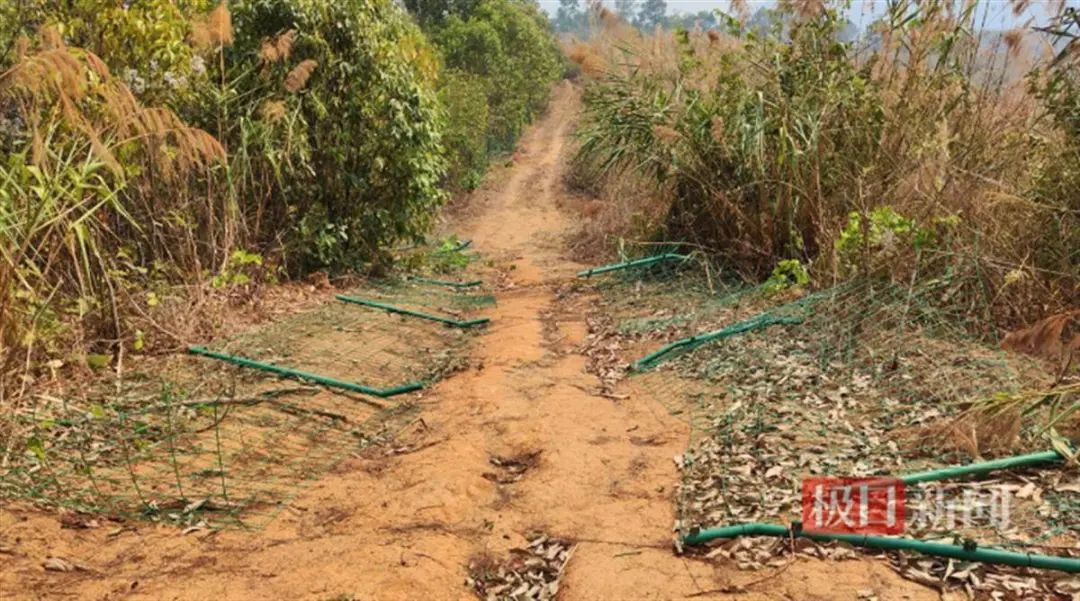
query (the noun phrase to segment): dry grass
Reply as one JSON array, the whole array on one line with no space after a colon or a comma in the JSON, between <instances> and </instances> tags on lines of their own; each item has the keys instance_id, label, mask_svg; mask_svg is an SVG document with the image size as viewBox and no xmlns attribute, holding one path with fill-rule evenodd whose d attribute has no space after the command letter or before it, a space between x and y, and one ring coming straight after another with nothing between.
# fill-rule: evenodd
<instances>
[{"instance_id":1,"label":"dry grass","mask_svg":"<svg viewBox=\"0 0 1080 601\"><path fill-rule=\"evenodd\" d=\"M291 55L292 49L296 34L296 30L289 30L272 39L267 39L262 42L259 53L260 61L266 65L287 61Z\"/></svg>"},{"instance_id":2,"label":"dry grass","mask_svg":"<svg viewBox=\"0 0 1080 601\"><path fill-rule=\"evenodd\" d=\"M285 81L285 87L289 92L294 93L298 92L305 87L312 73L318 65L317 61L309 59L301 62L287 74Z\"/></svg>"},{"instance_id":3,"label":"dry grass","mask_svg":"<svg viewBox=\"0 0 1080 601\"><path fill-rule=\"evenodd\" d=\"M797 28L791 45L702 31L641 33L601 12L593 20L597 33L588 43L572 42L567 52L587 76L581 150L574 174L579 187L598 189L622 182L629 170L654 183L654 214L667 212L665 239L679 239L746 273L766 277L780 260L793 258L809 264L820 282L834 282L856 271L869 272L881 265L898 281L950 273L964 290L954 301L978 306L988 324L1014 325L1040 318L1034 307L1065 308L1080 302L1075 265L1069 266L1070 226L1075 220L1068 207L1039 198L1039 180L1046 164L1067 157L1062 132L1046 121L1045 110L1020 76L1038 61L1030 30L998 36L1001 49L986 49L980 36L966 33L979 16L974 2L958 12L938 1L903 6L919 12L918 24L895 22L879 27L880 47L827 54L829 31L820 1L785 3ZM834 250L852 214L864 220L879 207L888 207L934 236L933 245L893 244L886 257L879 248L866 248L861 257ZM622 230L626 221L605 219L616 239L636 235ZM658 234L650 227L635 234L644 240ZM949 61L941 60L942 48L949 48Z\"/></svg>"},{"instance_id":4,"label":"dry grass","mask_svg":"<svg viewBox=\"0 0 1080 601\"><path fill-rule=\"evenodd\" d=\"M212 134L186 124L171 109L143 106L124 83L115 78L98 55L66 45L48 29L42 33L40 51L23 48L20 60L0 77L0 102L16 108L31 141L28 155L18 155L0 169L0 180L6 181L0 206L4 214L0 258L0 321L0 395L14 372L28 367L51 333L63 332L76 350L98 335L115 340L123 336L126 329L120 317L132 296L130 285L117 275L129 271L130 244L146 244L162 257L179 258L186 249L174 246L164 227L152 239L146 225L173 224L177 233L185 232L191 249L198 231L176 219L184 213L178 201L200 189L192 183L208 179L210 171L225 162L225 150ZM78 299L77 322L68 324L52 299ZM158 196L153 193L172 186L175 192ZM83 318L96 333L83 331ZM121 197L143 202L120 202ZM211 224L228 230L227 223ZM175 193L192 186L185 195ZM190 216L207 212L191 210Z\"/></svg>"},{"instance_id":5,"label":"dry grass","mask_svg":"<svg viewBox=\"0 0 1080 601\"><path fill-rule=\"evenodd\" d=\"M574 204L581 218L578 226L570 241L570 247L575 257L593 257L597 260L608 255L614 250L624 250L635 254L634 249L621 249L623 245L640 239L648 234L661 232L670 206L657 199L672 197L669 193L659 189L653 183L630 172L608 175L592 194L582 194Z\"/></svg>"},{"instance_id":6,"label":"dry grass","mask_svg":"<svg viewBox=\"0 0 1080 601\"><path fill-rule=\"evenodd\" d=\"M231 14L228 9L226 0L222 0L211 12L204 16L194 19L192 23L190 37L192 45L200 49L210 51L217 51L224 47L231 46L234 40L234 33L232 25Z\"/></svg>"}]
</instances>

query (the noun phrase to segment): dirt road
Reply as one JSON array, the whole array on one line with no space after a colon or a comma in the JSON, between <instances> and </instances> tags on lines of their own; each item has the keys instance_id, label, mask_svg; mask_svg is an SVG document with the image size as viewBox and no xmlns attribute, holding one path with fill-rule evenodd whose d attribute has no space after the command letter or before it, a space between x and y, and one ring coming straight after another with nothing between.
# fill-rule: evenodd
<instances>
[{"instance_id":1,"label":"dirt road","mask_svg":"<svg viewBox=\"0 0 1080 601\"><path fill-rule=\"evenodd\" d=\"M357 456L306 489L285 513L261 532L205 531L182 535L174 528L141 525L119 530L110 525L88 530L62 529L56 518L20 508L0 510L0 597L7 599L62 598L97 599L474 599L465 582L470 561L486 553L497 560L524 543L528 532L542 531L577 543L562 582L559 599L664 599L677 598L800 599L854 599L867 592L884 599L938 599L938 595L900 579L881 562L864 560L830 564L801 559L779 572L740 572L723 564L677 556L672 550L673 494L678 475L672 458L685 449L687 428L648 397L628 388L619 401L595 395L597 380L585 371L585 358L575 350L586 334L580 301L565 300L558 292L580 266L565 258L564 239L574 219L560 208L564 149L577 107L576 91L566 84L556 89L551 109L522 139L515 166L501 170L472 198L471 215L456 227L507 276L490 329L475 346L470 368L443 381L424 397L423 426L405 433L419 449L408 454ZM531 457L533 461L518 481L500 484L492 475L492 458ZM52 555L78 562L75 572L45 571L41 563Z\"/></svg>"}]
</instances>

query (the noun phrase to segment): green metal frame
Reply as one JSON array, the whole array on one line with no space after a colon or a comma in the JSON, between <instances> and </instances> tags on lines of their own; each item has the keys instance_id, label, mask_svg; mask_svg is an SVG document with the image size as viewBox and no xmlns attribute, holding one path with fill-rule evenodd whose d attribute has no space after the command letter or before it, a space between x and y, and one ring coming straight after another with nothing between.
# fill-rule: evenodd
<instances>
[{"instance_id":1,"label":"green metal frame","mask_svg":"<svg viewBox=\"0 0 1080 601\"><path fill-rule=\"evenodd\" d=\"M405 315L442 323L453 327L466 328L482 325L486 325L490 322L490 318L479 318L467 320L457 320L422 312L403 308L383 303L376 301L343 295L336 295L336 299L345 302L379 309L394 313Z\"/></svg>"},{"instance_id":2,"label":"green metal frame","mask_svg":"<svg viewBox=\"0 0 1080 601\"><path fill-rule=\"evenodd\" d=\"M775 325L797 325L803 323L804 317L778 314L786 310L805 311L818 302L829 297L829 291L821 291L807 295L783 305L715 331L699 334L672 342L636 361L631 366L634 371L645 371L662 363L666 355L679 350L689 350L707 342L766 328Z\"/></svg>"},{"instance_id":3,"label":"green metal frame","mask_svg":"<svg viewBox=\"0 0 1080 601\"><path fill-rule=\"evenodd\" d=\"M692 336L672 342L636 361L632 365L633 371L645 371L662 363L665 356L675 351L682 350L689 350L707 342L769 327L773 325L794 325L802 323L802 317L782 316L765 313L712 332Z\"/></svg>"},{"instance_id":4,"label":"green metal frame","mask_svg":"<svg viewBox=\"0 0 1080 601\"><path fill-rule=\"evenodd\" d=\"M422 283L449 287L461 289L474 287L482 285L482 280L476 280L461 282L433 279L416 276L408 276L408 280Z\"/></svg>"},{"instance_id":5,"label":"green metal frame","mask_svg":"<svg viewBox=\"0 0 1080 601\"><path fill-rule=\"evenodd\" d=\"M635 260L596 267L577 272L577 277L589 277L614 271L646 266L668 261L686 261L691 257L674 253L666 253Z\"/></svg>"},{"instance_id":6,"label":"green metal frame","mask_svg":"<svg viewBox=\"0 0 1080 601\"><path fill-rule=\"evenodd\" d=\"M270 372L285 377L312 382L326 386L369 395L381 398L385 398L419 390L424 388L425 384L421 382L414 382L388 388L377 388L357 383L344 381L329 377L263 362L249 358L210 350L200 346L188 346L188 352L194 354L227 362L244 367Z\"/></svg>"},{"instance_id":7,"label":"green metal frame","mask_svg":"<svg viewBox=\"0 0 1080 601\"><path fill-rule=\"evenodd\" d=\"M1056 570L1080 574L1080 559L1013 552L994 548L980 548L975 544L957 545L929 542L905 538L846 534L815 533L803 531L800 523L796 522L789 528L781 525L765 524L740 524L706 529L690 533L681 539L685 545L700 545L713 540L749 536L764 536L804 538L825 542L834 541L875 549L916 551L924 554L969 561ZM1065 459L1059 451L1053 450L964 465L944 468L907 475L900 478L905 484L915 484L970 475L980 475L999 470L1061 462Z\"/></svg>"},{"instance_id":8,"label":"green metal frame","mask_svg":"<svg viewBox=\"0 0 1080 601\"><path fill-rule=\"evenodd\" d=\"M949 467L912 474L900 478L906 484L916 484L925 482L936 481L970 475L982 475L990 472L1019 467L1027 467L1049 463L1056 463L1064 460L1062 456L1057 450L1046 451L959 466Z\"/></svg>"},{"instance_id":9,"label":"green metal frame","mask_svg":"<svg viewBox=\"0 0 1080 601\"><path fill-rule=\"evenodd\" d=\"M956 545L923 541L905 538L848 534L826 534L803 531L797 522L790 528L780 525L750 523L703 530L683 538L683 542L688 545L697 545L717 539L745 536L767 536L787 538L803 538L825 542L838 541L862 547L889 550L916 551L924 554L968 561L1055 570L1080 574L1080 559L1014 552L993 548L981 548L974 545Z\"/></svg>"}]
</instances>

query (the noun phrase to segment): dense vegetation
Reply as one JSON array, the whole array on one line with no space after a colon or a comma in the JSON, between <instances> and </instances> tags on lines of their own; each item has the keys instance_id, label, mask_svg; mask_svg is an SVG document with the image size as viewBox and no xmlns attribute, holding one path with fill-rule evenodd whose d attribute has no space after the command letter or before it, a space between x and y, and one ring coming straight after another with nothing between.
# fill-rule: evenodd
<instances>
[{"instance_id":1,"label":"dense vegetation","mask_svg":"<svg viewBox=\"0 0 1080 601\"><path fill-rule=\"evenodd\" d=\"M536 4L513 0L410 0L406 2L442 55L445 73L440 91L450 115L446 136L453 167L448 181L452 189L467 189L475 186L484 170L489 157L511 151L523 128L545 105L550 85L562 72L561 54L550 32L546 17L541 14Z\"/></svg>"},{"instance_id":2,"label":"dense vegetation","mask_svg":"<svg viewBox=\"0 0 1080 601\"><path fill-rule=\"evenodd\" d=\"M652 191L634 207L622 199L614 205L621 215L601 220L616 237L675 242L713 257L729 270L754 279L800 267L824 285L856 275L910 280L936 278L945 290L940 301L967 308L986 325L1025 322L1077 303L1080 292L1080 207L1075 185L1080 168L1077 152L1077 57L1071 46L1050 62L1038 62L1026 51L1024 32L1009 32L991 45L977 33L986 5L968 2L958 13L948 1L895 2L864 40L843 42L846 23L839 11L816 2L781 3L764 29L726 15L723 30L640 33L603 10L593 20L601 31L569 52L590 76L574 176L577 183L601 191L633 179ZM1076 12L1065 11L1055 31L1062 36L1076 35Z\"/></svg>"},{"instance_id":3,"label":"dense vegetation","mask_svg":"<svg viewBox=\"0 0 1080 601\"><path fill-rule=\"evenodd\" d=\"M0 396L35 373L67 364L104 365L126 352L174 348L186 342L180 317L195 314L210 294L248 296L259 283L318 270L380 272L390 267L394 245L423 241L437 208L451 192L476 185L492 155L509 150L526 123L542 108L550 84L562 70L547 23L534 4L519 0L489 0L457 6L448 1L427 3L440 17L413 16L391 0L235 0L146 0L129 5L108 0L22 0L0 7L0 305Z\"/></svg>"}]
</instances>

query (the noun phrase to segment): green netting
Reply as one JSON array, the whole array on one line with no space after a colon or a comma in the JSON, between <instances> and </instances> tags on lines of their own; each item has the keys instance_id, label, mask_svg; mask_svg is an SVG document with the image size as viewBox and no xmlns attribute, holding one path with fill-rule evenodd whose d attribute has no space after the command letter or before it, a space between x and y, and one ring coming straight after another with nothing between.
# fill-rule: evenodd
<instances>
[{"instance_id":1,"label":"green netting","mask_svg":"<svg viewBox=\"0 0 1080 601\"><path fill-rule=\"evenodd\" d=\"M414 382L424 382L438 377L441 372L451 366L459 346L471 338L469 332L416 318L331 300L318 309L206 346L210 349L379 388L387 388ZM429 297L411 287L402 287L402 295L396 296L390 293L393 287L352 290L347 294L381 299L400 306L451 312L456 316L467 314L459 308L479 304L467 294L457 294L462 300L452 299L434 290ZM266 377L258 372L251 372L247 378Z\"/></svg>"},{"instance_id":2,"label":"green netting","mask_svg":"<svg viewBox=\"0 0 1080 601\"><path fill-rule=\"evenodd\" d=\"M47 399L19 416L27 449L1 472L0 496L27 499L86 512L220 526L261 527L283 509L302 484L331 470L342 458L389 434L409 420L413 408L408 396L378 399L280 379L263 371L240 368L219 360L179 356L169 376L130 374L118 390L90 390L80 399ZM431 383L456 367L474 334L432 322L332 301L311 310L206 345L211 349L383 389L409 382ZM457 292L404 283L382 283L349 291L404 305L465 316L494 300L483 292Z\"/></svg>"},{"instance_id":3,"label":"green netting","mask_svg":"<svg viewBox=\"0 0 1080 601\"><path fill-rule=\"evenodd\" d=\"M671 352L642 363L631 384L691 424L689 447L681 457L683 476L678 502L678 520L683 529L749 522L787 523L801 518L800 486L803 476L897 475L971 460L970 451L1045 449L1049 443L1035 431L1019 431L1016 416L998 416L1000 423L978 424L954 421L970 401L1048 384L1049 376L1035 362L1007 355L984 338L977 308L949 306L949 282L934 280L910 286L868 279L806 294L770 286L712 285L699 274L662 272L598 283L610 327L623 337L624 360L631 364L681 339L716 332L712 339L674 347ZM935 522L910 523L909 534L925 539L971 536L983 542L1023 548L1069 532L1074 546L1080 533L1079 493L1057 490L1047 481L1048 499L1020 500L1012 505L1011 530L960 532ZM985 483L969 482L953 486L978 490ZM1028 473L1025 478L1053 478L1053 474Z\"/></svg>"}]
</instances>

